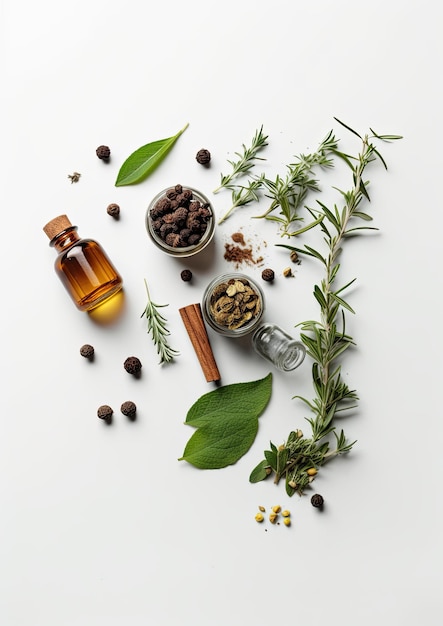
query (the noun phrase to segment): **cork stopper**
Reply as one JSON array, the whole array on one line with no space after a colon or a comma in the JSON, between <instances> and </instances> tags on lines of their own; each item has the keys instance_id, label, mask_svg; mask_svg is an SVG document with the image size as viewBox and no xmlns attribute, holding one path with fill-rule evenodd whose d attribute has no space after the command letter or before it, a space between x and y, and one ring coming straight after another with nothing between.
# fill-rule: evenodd
<instances>
[{"instance_id":1,"label":"cork stopper","mask_svg":"<svg viewBox=\"0 0 443 626\"><path fill-rule=\"evenodd\" d=\"M61 215L48 222L43 228L44 231L50 240L51 240L63 231L72 226L71 222L66 215Z\"/></svg>"}]
</instances>

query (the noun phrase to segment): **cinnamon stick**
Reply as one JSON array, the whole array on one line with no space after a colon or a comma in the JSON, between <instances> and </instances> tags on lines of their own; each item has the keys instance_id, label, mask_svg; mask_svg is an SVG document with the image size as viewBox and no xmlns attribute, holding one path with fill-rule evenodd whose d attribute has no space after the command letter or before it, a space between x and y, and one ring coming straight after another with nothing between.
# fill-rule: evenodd
<instances>
[{"instance_id":1,"label":"cinnamon stick","mask_svg":"<svg viewBox=\"0 0 443 626\"><path fill-rule=\"evenodd\" d=\"M179 311L204 374L207 382L219 381L221 377L213 354L206 328L202 315L200 303L196 303L180 308Z\"/></svg>"}]
</instances>

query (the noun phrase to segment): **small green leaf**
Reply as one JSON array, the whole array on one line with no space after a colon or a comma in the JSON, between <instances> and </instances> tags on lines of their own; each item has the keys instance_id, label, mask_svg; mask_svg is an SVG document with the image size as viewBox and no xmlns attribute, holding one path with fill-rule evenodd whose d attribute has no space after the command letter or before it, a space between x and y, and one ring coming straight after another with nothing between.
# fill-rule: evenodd
<instances>
[{"instance_id":1,"label":"small green leaf","mask_svg":"<svg viewBox=\"0 0 443 626\"><path fill-rule=\"evenodd\" d=\"M267 462L268 466L272 467L275 470L277 467L277 452L266 450L264 453L265 458Z\"/></svg>"},{"instance_id":2,"label":"small green leaf","mask_svg":"<svg viewBox=\"0 0 443 626\"><path fill-rule=\"evenodd\" d=\"M258 428L258 418L264 410L270 399L272 386L272 373L264 378L256 381L245 383L236 383L218 388L200 397L188 412L185 423L198 428L186 445L183 455L179 460L184 460L201 469L217 469L236 463L250 448L255 438Z\"/></svg>"},{"instance_id":3,"label":"small green leaf","mask_svg":"<svg viewBox=\"0 0 443 626\"><path fill-rule=\"evenodd\" d=\"M334 293L332 292L330 292L330 296L339 304L346 309L352 313L356 313L355 312L349 304L341 298Z\"/></svg>"},{"instance_id":4,"label":"small green leaf","mask_svg":"<svg viewBox=\"0 0 443 626\"><path fill-rule=\"evenodd\" d=\"M266 460L262 460L252 471L248 480L252 483L256 483L261 481L267 478L269 474L267 471L268 465Z\"/></svg>"},{"instance_id":5,"label":"small green leaf","mask_svg":"<svg viewBox=\"0 0 443 626\"><path fill-rule=\"evenodd\" d=\"M125 161L120 169L114 186L123 186L138 183L148 176L165 157L169 152L179 137L187 128L189 124L186 124L176 135L144 145L132 153Z\"/></svg>"}]
</instances>

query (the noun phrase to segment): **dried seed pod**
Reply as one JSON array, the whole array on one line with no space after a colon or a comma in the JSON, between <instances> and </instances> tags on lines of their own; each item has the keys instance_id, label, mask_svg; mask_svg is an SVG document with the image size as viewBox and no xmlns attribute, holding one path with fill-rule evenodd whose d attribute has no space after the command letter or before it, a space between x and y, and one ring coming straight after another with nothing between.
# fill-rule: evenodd
<instances>
[{"instance_id":1,"label":"dried seed pod","mask_svg":"<svg viewBox=\"0 0 443 626\"><path fill-rule=\"evenodd\" d=\"M109 215L115 219L118 219L120 214L120 207L117 203L112 203L107 206L107 211L108 215Z\"/></svg>"},{"instance_id":2,"label":"dried seed pod","mask_svg":"<svg viewBox=\"0 0 443 626\"><path fill-rule=\"evenodd\" d=\"M92 360L94 356L95 352L94 348L92 345L88 344L84 344L80 349L80 353L82 357Z\"/></svg>"},{"instance_id":3,"label":"dried seed pod","mask_svg":"<svg viewBox=\"0 0 443 626\"><path fill-rule=\"evenodd\" d=\"M322 508L324 504L324 498L319 494L314 494L311 498L311 505L317 508Z\"/></svg>"},{"instance_id":4,"label":"dried seed pod","mask_svg":"<svg viewBox=\"0 0 443 626\"><path fill-rule=\"evenodd\" d=\"M81 175L79 172L73 172L73 174L69 174L68 177L71 181L71 185L73 183L77 183L80 179Z\"/></svg>"},{"instance_id":5,"label":"dried seed pod","mask_svg":"<svg viewBox=\"0 0 443 626\"><path fill-rule=\"evenodd\" d=\"M141 372L142 365L140 361L137 357L133 356L131 356L126 359L124 363L124 369L129 373L135 376L138 376Z\"/></svg>"},{"instance_id":6,"label":"dried seed pod","mask_svg":"<svg viewBox=\"0 0 443 626\"><path fill-rule=\"evenodd\" d=\"M121 413L131 419L135 418L137 408L135 403L131 401L125 401L121 406Z\"/></svg>"},{"instance_id":7,"label":"dried seed pod","mask_svg":"<svg viewBox=\"0 0 443 626\"><path fill-rule=\"evenodd\" d=\"M209 164L211 159L211 155L209 151L206 149L201 149L197 152L196 157L196 159L198 163L203 165L207 165Z\"/></svg>"},{"instance_id":8,"label":"dried seed pod","mask_svg":"<svg viewBox=\"0 0 443 626\"><path fill-rule=\"evenodd\" d=\"M102 405L98 408L97 412L97 416L101 419L105 420L107 423L111 423L113 413L113 409L108 405Z\"/></svg>"},{"instance_id":9,"label":"dried seed pod","mask_svg":"<svg viewBox=\"0 0 443 626\"><path fill-rule=\"evenodd\" d=\"M192 271L188 269L184 269L181 273L181 278L184 282L188 282L191 281L192 277Z\"/></svg>"},{"instance_id":10,"label":"dried seed pod","mask_svg":"<svg viewBox=\"0 0 443 626\"><path fill-rule=\"evenodd\" d=\"M290 253L290 258L293 263L295 263L299 264L300 262L298 253L294 250L293 249Z\"/></svg>"},{"instance_id":11,"label":"dried seed pod","mask_svg":"<svg viewBox=\"0 0 443 626\"><path fill-rule=\"evenodd\" d=\"M268 268L267 268L262 271L262 279L267 282L271 282L273 281L275 277L275 273L272 269Z\"/></svg>"},{"instance_id":12,"label":"dried seed pod","mask_svg":"<svg viewBox=\"0 0 443 626\"><path fill-rule=\"evenodd\" d=\"M106 161L108 161L110 157L111 152L109 147L104 145L100 145L96 150L96 154L99 159Z\"/></svg>"}]
</instances>

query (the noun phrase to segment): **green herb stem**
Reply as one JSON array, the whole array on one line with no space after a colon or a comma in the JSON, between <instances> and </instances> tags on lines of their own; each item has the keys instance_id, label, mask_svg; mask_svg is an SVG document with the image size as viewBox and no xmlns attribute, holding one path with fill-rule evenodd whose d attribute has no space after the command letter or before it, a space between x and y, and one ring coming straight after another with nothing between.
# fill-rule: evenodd
<instances>
[{"instance_id":1,"label":"green herb stem","mask_svg":"<svg viewBox=\"0 0 443 626\"><path fill-rule=\"evenodd\" d=\"M276 484L284 477L288 495L302 494L315 477L317 470L327 461L350 450L356 442L348 442L342 429L338 435L334 421L339 412L348 411L355 408L358 397L355 390L350 389L341 377L341 359L345 351L354 345L353 339L345 332L345 312L355 313L343 297L343 292L351 286L353 280L335 290L335 286L340 268L339 259L344 241L349 237L357 235L371 227L352 224L354 220L369 221L373 218L361 211L360 205L365 200L370 201L367 189L370 183L364 180L364 172L368 165L378 158L387 167L372 140L377 139L387 141L401 138L396 135L377 135L371 130L372 136L361 136L338 120L336 120L361 139L361 150L355 158L333 149L334 154L342 159L351 170L353 183L349 191L338 190L344 200L341 210L335 205L332 210L319 202L317 225L322 231L327 247L326 254L307 245L303 248L285 247L316 259L324 266L324 276L320 283L314 286L314 296L320 308L320 321L309 320L301 323L301 339L306 347L307 355L312 358L312 377L315 396L311 401L302 396L294 396L303 401L314 416L306 419L311 427L311 437L304 438L300 430L290 433L285 444L277 448L271 442L271 449L265 452L265 460L260 462L250 475L251 482L262 480L269 474L274 473ZM330 448L330 435L335 438L335 448Z\"/></svg>"},{"instance_id":2,"label":"green herb stem","mask_svg":"<svg viewBox=\"0 0 443 626\"><path fill-rule=\"evenodd\" d=\"M229 188L233 179L240 175L248 173L253 167L256 160L264 160L257 156L257 154L261 149L267 145L268 136L263 134L263 125L259 130L257 130L252 140L250 147L246 147L243 143L243 151L234 153L240 158L236 161L227 160L233 168L230 174L226 175L221 174L221 180L220 184L212 193L218 193L223 188Z\"/></svg>"},{"instance_id":3,"label":"green herb stem","mask_svg":"<svg viewBox=\"0 0 443 626\"><path fill-rule=\"evenodd\" d=\"M263 184L265 190L264 194L272 200L271 204L264 214L257 216L257 218L264 218L279 223L281 237L294 237L300 232L291 230L292 224L303 219L298 213L310 191L320 191L318 181L313 176L314 167L330 168L334 165L330 155L336 153L338 142L331 130L314 153L306 155L301 154L294 163L287 166L287 172L285 177L278 175L273 181L264 177ZM279 208L279 214L275 216L275 210Z\"/></svg>"},{"instance_id":4,"label":"green herb stem","mask_svg":"<svg viewBox=\"0 0 443 626\"><path fill-rule=\"evenodd\" d=\"M159 311L158 309L169 305L162 305L154 303L151 299L147 281L145 280L148 302L141 316L142 317L146 317L148 324L148 332L150 332L160 358L160 364L172 361L179 353L179 352L171 348L168 343L168 337L170 334L166 327L166 319Z\"/></svg>"},{"instance_id":5,"label":"green herb stem","mask_svg":"<svg viewBox=\"0 0 443 626\"><path fill-rule=\"evenodd\" d=\"M232 190L231 197L231 208L219 219L218 224L221 224L227 220L233 212L237 208L248 204L253 201L259 201L258 193L262 186L264 178L263 174L257 179L250 181L247 186L238 186Z\"/></svg>"}]
</instances>

